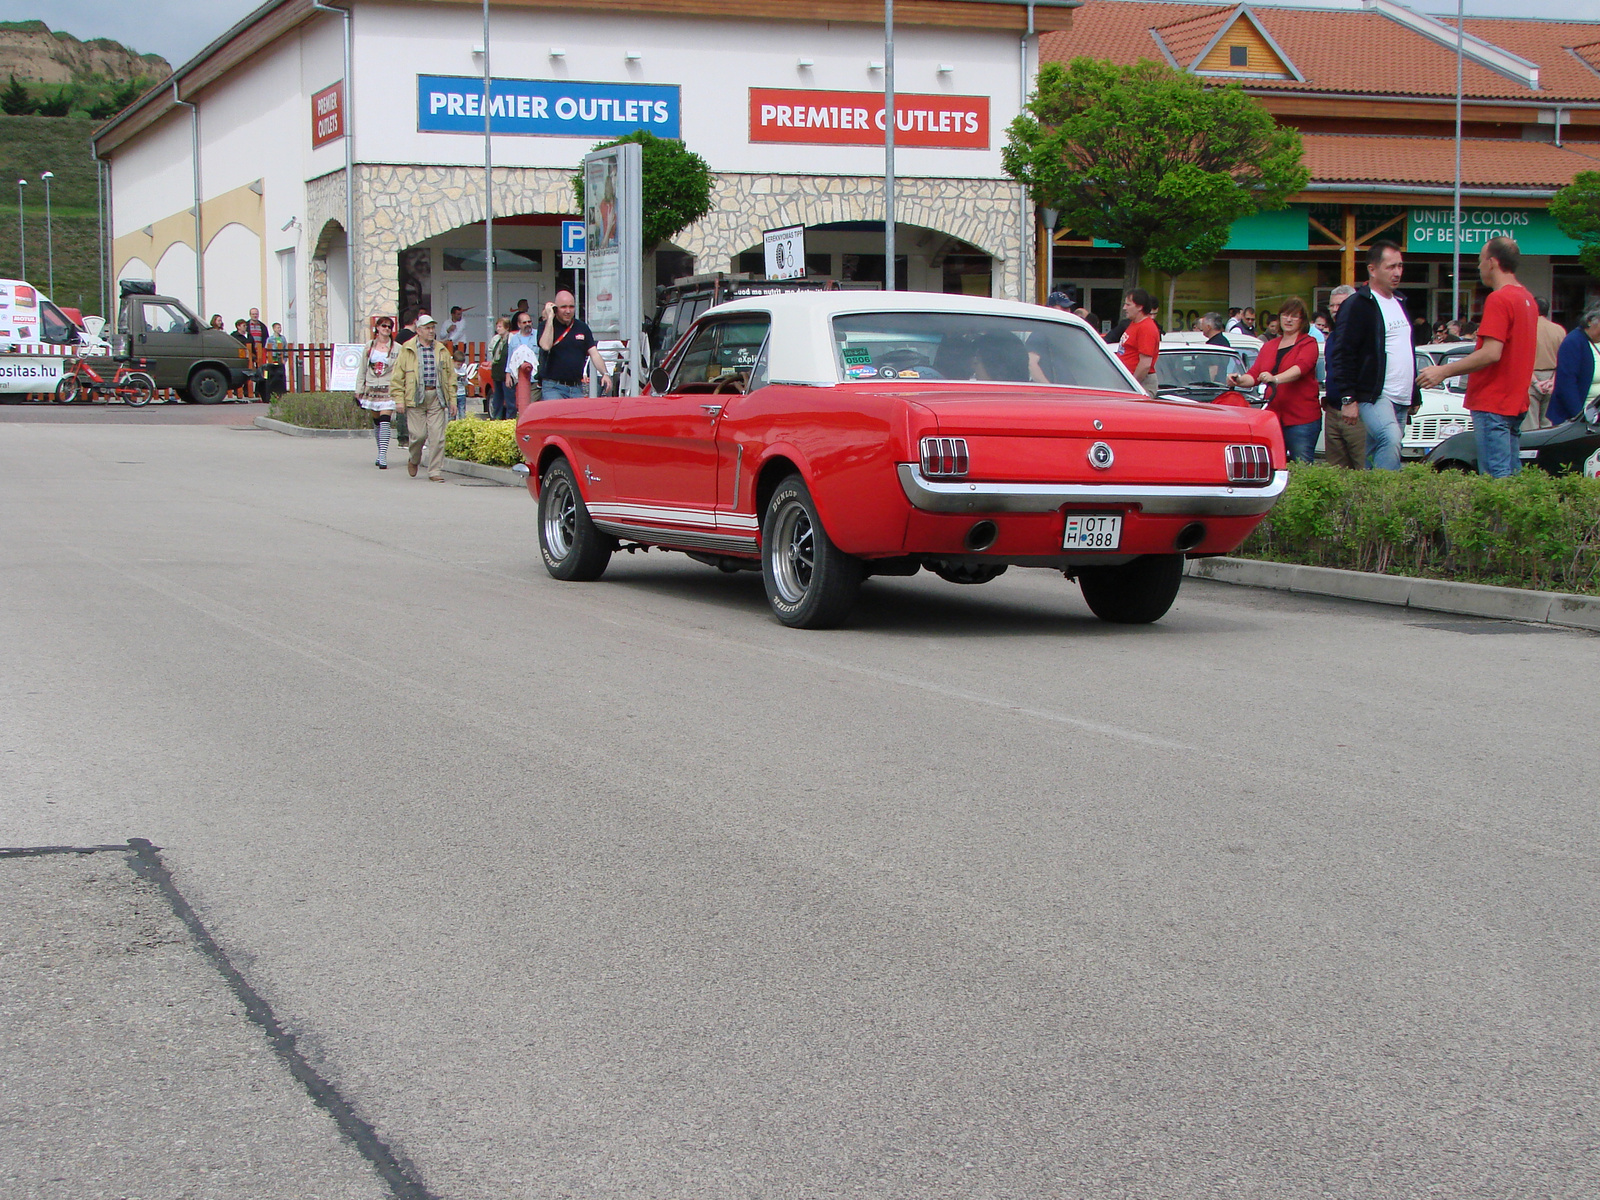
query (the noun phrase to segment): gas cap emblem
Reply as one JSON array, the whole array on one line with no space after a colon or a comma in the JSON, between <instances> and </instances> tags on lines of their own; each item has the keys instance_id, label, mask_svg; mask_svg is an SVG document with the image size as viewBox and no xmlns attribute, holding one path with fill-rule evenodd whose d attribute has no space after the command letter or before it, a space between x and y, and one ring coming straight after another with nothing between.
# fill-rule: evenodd
<instances>
[{"instance_id":1,"label":"gas cap emblem","mask_svg":"<svg viewBox=\"0 0 1600 1200\"><path fill-rule=\"evenodd\" d=\"M1102 420L1096 419L1093 422L1093 427L1097 432L1104 428Z\"/></svg>"},{"instance_id":2,"label":"gas cap emblem","mask_svg":"<svg viewBox=\"0 0 1600 1200\"><path fill-rule=\"evenodd\" d=\"M1091 466L1100 470L1110 469L1114 462L1114 453L1111 447L1105 442L1095 442L1088 451L1088 459Z\"/></svg>"}]
</instances>

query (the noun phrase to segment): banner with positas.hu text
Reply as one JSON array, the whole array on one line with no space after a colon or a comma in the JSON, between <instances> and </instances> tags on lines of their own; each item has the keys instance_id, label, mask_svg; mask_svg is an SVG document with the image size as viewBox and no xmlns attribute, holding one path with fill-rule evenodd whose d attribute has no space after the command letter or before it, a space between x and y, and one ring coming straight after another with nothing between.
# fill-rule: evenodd
<instances>
[{"instance_id":1,"label":"banner with positas.hu text","mask_svg":"<svg viewBox=\"0 0 1600 1200\"><path fill-rule=\"evenodd\" d=\"M1486 242L1498 235L1514 239L1523 255L1577 255L1580 245L1564 234L1547 210L1532 208L1463 207L1462 211L1460 245L1463 253L1475 256ZM1411 208L1408 213L1405 248L1407 252L1434 253L1454 253L1455 210L1449 206L1433 208Z\"/></svg>"}]
</instances>

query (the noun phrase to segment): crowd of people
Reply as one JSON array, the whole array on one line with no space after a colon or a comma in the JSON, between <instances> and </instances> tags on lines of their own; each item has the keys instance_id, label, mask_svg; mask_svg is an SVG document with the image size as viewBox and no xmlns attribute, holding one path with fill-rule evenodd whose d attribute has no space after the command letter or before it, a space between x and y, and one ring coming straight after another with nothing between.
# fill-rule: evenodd
<instances>
[{"instance_id":1,"label":"crowd of people","mask_svg":"<svg viewBox=\"0 0 1600 1200\"><path fill-rule=\"evenodd\" d=\"M466 417L467 377L464 360L464 310L456 306L442 330L434 316L422 311L396 331L392 317L379 316L357 366L356 400L371 416L377 450L375 466L386 470L392 432L398 432L400 444L408 449L407 472L414 478L425 467L429 480L443 482L444 433L449 420ZM609 390L608 370L591 329L577 314L575 296L564 290L543 307L537 325L525 299L510 314L496 319L495 334L486 347L489 381L483 398L485 414L492 419L512 419L534 399L566 398L586 394L585 370L591 368L602 392Z\"/></svg>"},{"instance_id":2,"label":"crowd of people","mask_svg":"<svg viewBox=\"0 0 1600 1200\"><path fill-rule=\"evenodd\" d=\"M1465 407L1471 412L1480 472L1500 478L1520 470L1520 432L1569 421L1600 400L1600 305L1587 310L1571 333L1550 319L1548 300L1535 298L1516 278L1521 256L1515 240L1497 236L1481 247L1478 274L1488 292L1479 321L1446 321L1430 328L1425 318L1412 318L1400 286L1404 270L1403 250L1392 241L1375 241L1366 254L1366 283L1335 288L1327 307L1311 314L1302 300L1291 297L1275 312L1242 309L1202 314L1194 327L1210 344L1231 345L1229 334L1265 338L1250 367L1227 378L1238 389L1266 388L1267 408L1279 417L1289 458L1311 462L1321 434L1328 463L1355 469L1399 470L1404 426L1421 406L1421 390L1441 387L1450 378L1466 376ZM1155 320L1156 300L1137 287L1124 297L1124 321L1108 335L1134 379L1154 395L1161 334ZM1419 344L1473 341L1471 351L1418 370L1415 349ZM1046 303L1087 317L1072 295L1056 290Z\"/></svg>"}]
</instances>

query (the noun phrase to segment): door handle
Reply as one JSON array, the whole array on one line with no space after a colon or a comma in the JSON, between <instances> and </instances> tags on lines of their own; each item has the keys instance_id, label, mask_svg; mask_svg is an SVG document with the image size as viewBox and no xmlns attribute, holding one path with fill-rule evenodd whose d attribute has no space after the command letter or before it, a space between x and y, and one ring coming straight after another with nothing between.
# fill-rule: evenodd
<instances>
[{"instance_id":1,"label":"door handle","mask_svg":"<svg viewBox=\"0 0 1600 1200\"><path fill-rule=\"evenodd\" d=\"M724 406L719 404L704 404L700 406L708 415L714 419L719 416Z\"/></svg>"}]
</instances>

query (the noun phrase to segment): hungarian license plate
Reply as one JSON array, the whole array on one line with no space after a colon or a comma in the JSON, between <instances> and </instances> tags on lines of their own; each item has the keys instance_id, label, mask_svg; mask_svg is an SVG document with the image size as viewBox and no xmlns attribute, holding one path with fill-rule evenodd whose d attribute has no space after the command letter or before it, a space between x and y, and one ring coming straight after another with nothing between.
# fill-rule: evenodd
<instances>
[{"instance_id":1,"label":"hungarian license plate","mask_svg":"<svg viewBox=\"0 0 1600 1200\"><path fill-rule=\"evenodd\" d=\"M1114 550L1119 548L1123 517L1119 514L1067 513L1063 548L1069 550Z\"/></svg>"}]
</instances>

